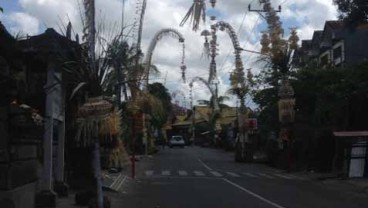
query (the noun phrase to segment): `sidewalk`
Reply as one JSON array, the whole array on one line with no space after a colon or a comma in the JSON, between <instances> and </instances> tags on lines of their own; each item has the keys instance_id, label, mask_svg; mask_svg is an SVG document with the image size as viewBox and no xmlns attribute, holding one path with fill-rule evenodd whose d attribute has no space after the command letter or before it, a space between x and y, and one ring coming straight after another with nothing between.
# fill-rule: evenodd
<instances>
[{"instance_id":1,"label":"sidewalk","mask_svg":"<svg viewBox=\"0 0 368 208\"><path fill-rule=\"evenodd\" d=\"M352 193L360 194L364 194L368 196L368 178L345 178L337 177L339 176L335 173L325 173L305 172L292 172L293 175L298 175L309 179L316 182L320 182L321 184L326 185L330 188L333 189L345 191Z\"/></svg>"},{"instance_id":2,"label":"sidewalk","mask_svg":"<svg viewBox=\"0 0 368 208\"><path fill-rule=\"evenodd\" d=\"M114 201L118 200L119 196L120 193L121 195L122 186L124 185L125 181L128 177L128 168L121 170L121 172L117 173L109 173L106 171L104 171L103 176L103 192L104 196L106 196L110 198L111 202L111 207L113 207ZM74 190L69 190L69 197L57 198L56 203L56 208L66 208L81 207L75 204L75 194L78 192ZM82 207L87 207L88 206L84 206Z\"/></svg>"},{"instance_id":3,"label":"sidewalk","mask_svg":"<svg viewBox=\"0 0 368 208\"><path fill-rule=\"evenodd\" d=\"M129 187L128 186L134 179L131 178L131 164L127 164L121 172L111 173L107 171L103 171L102 175L103 177L103 192L104 196L108 196L111 201L111 208L115 208L119 201L121 201L121 198ZM56 208L65 208L82 207L75 204L75 194L78 193L74 190L69 190L69 196L62 198L57 198L56 203ZM152 155L136 155L136 168L138 168L137 165L146 159L149 159L153 157ZM85 207L87 206L82 206Z\"/></svg>"}]
</instances>

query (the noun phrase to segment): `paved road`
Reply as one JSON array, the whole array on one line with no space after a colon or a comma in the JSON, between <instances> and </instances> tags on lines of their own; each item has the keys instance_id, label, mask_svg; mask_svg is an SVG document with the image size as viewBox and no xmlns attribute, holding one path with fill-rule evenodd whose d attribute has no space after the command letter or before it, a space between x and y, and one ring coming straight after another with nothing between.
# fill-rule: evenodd
<instances>
[{"instance_id":1,"label":"paved road","mask_svg":"<svg viewBox=\"0 0 368 208\"><path fill-rule=\"evenodd\" d=\"M145 158L138 163L136 180L125 178L124 182L117 183L121 193L113 202L113 207L138 208L242 208L250 207L267 208L284 208L288 207L303 208L348 208L368 207L368 195L351 193L339 190L322 183L297 174L289 174L258 164L244 164L234 163L233 154L215 149L195 147L187 147L183 149L164 149L151 158Z\"/></svg>"}]
</instances>

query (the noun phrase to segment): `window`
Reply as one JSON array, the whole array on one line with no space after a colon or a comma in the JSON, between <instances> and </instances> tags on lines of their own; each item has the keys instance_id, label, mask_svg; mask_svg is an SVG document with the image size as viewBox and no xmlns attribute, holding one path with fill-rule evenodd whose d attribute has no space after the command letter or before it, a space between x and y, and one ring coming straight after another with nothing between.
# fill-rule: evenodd
<instances>
[{"instance_id":1,"label":"window","mask_svg":"<svg viewBox=\"0 0 368 208\"><path fill-rule=\"evenodd\" d=\"M325 66L325 65L329 64L329 57L328 59L329 54L325 54L327 55L323 55L320 59L320 64L321 66Z\"/></svg>"},{"instance_id":2,"label":"window","mask_svg":"<svg viewBox=\"0 0 368 208\"><path fill-rule=\"evenodd\" d=\"M338 59L342 57L342 46L340 46L336 48L333 50L333 56L334 60Z\"/></svg>"}]
</instances>

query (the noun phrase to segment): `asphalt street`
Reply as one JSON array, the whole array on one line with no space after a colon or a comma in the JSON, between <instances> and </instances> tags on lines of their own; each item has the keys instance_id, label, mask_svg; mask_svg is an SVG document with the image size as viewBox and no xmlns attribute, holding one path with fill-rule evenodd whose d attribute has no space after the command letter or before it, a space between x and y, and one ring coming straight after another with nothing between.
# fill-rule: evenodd
<instances>
[{"instance_id":1,"label":"asphalt street","mask_svg":"<svg viewBox=\"0 0 368 208\"><path fill-rule=\"evenodd\" d=\"M194 147L187 147L183 149L179 148L171 149L167 148L152 157L144 158L137 163L137 177L133 179L129 177L116 176L119 180L112 180L112 186L118 190L112 203L113 207L136 208L235 208L257 207L262 208L311 208L348 208L368 207L368 198L366 194L350 193L314 180L297 173L288 173L260 164L252 164L234 163L233 153L217 149Z\"/></svg>"}]
</instances>

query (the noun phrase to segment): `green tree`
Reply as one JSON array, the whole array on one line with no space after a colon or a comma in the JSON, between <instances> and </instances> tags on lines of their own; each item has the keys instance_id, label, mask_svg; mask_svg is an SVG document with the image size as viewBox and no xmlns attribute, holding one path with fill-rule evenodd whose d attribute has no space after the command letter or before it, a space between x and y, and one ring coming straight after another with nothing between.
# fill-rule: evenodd
<instances>
[{"instance_id":1,"label":"green tree","mask_svg":"<svg viewBox=\"0 0 368 208\"><path fill-rule=\"evenodd\" d=\"M295 74L295 81L292 82L295 87L296 97L298 101L296 108L299 109L299 113L306 117L309 115L309 123L315 126L326 126L338 129L363 129L362 121L366 120L366 111L363 106L368 102L367 89L368 83L364 77L368 75L367 71L368 67L368 63L365 63L353 66L348 66L341 68L332 68L328 70L314 69L302 69Z\"/></svg>"},{"instance_id":2,"label":"green tree","mask_svg":"<svg viewBox=\"0 0 368 208\"><path fill-rule=\"evenodd\" d=\"M162 106L157 109L152 109L151 114L152 121L152 125L157 129L161 129L163 127L167 120L172 110L170 93L169 93L167 88L161 83L152 83L154 84L149 84L148 89L149 93L160 101Z\"/></svg>"},{"instance_id":3,"label":"green tree","mask_svg":"<svg viewBox=\"0 0 368 208\"><path fill-rule=\"evenodd\" d=\"M367 22L368 20L368 4L366 0L333 0L333 1L338 7L338 8L340 15L340 19L341 19L345 20L348 25L354 27L358 25L360 23Z\"/></svg>"},{"instance_id":4,"label":"green tree","mask_svg":"<svg viewBox=\"0 0 368 208\"><path fill-rule=\"evenodd\" d=\"M136 47L130 45L124 40L122 40L120 36L116 36L107 46L106 51L106 61L109 68L111 69L107 75L110 82L105 83L105 89L109 91L111 94L115 94L116 87L118 83L120 83L125 97L128 97L127 89L129 88L134 96L138 93L135 92L139 91L139 86L143 78L144 65L140 64L137 66L135 65L135 61L138 56L142 56L142 54L136 54ZM159 71L155 65L150 65L150 72L154 74L154 75L159 73Z\"/></svg>"},{"instance_id":5,"label":"green tree","mask_svg":"<svg viewBox=\"0 0 368 208\"><path fill-rule=\"evenodd\" d=\"M159 138L162 139L162 129L166 123L172 110L171 101L171 96L168 90L165 86L160 83L155 82L157 83L149 84L148 87L149 94L155 99L153 100L157 102L157 105L151 109L150 113L151 117L151 123L154 128L158 131Z\"/></svg>"}]
</instances>

